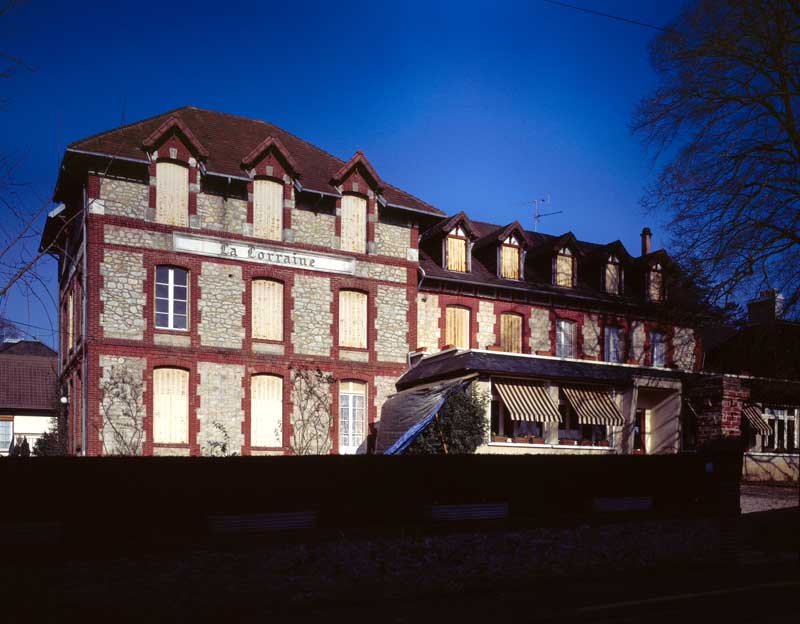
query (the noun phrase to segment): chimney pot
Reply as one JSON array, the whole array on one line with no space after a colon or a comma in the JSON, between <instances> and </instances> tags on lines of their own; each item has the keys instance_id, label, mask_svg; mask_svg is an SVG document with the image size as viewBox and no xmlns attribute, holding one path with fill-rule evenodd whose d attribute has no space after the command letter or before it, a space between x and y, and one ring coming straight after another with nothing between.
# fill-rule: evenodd
<instances>
[{"instance_id":1,"label":"chimney pot","mask_svg":"<svg viewBox=\"0 0 800 624\"><path fill-rule=\"evenodd\" d=\"M644 256L651 254L652 233L649 227L645 227L641 233L641 255Z\"/></svg>"},{"instance_id":2,"label":"chimney pot","mask_svg":"<svg viewBox=\"0 0 800 624\"><path fill-rule=\"evenodd\" d=\"M783 312L784 296L775 289L762 291L759 298L752 300L748 302L748 315L750 323L757 324L769 323L782 318Z\"/></svg>"}]
</instances>

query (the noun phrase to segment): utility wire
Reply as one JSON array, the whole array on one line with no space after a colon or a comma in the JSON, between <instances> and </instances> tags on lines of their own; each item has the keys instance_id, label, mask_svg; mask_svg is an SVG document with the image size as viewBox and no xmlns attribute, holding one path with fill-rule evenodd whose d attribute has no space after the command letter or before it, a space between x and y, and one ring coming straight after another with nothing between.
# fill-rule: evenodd
<instances>
[{"instance_id":1,"label":"utility wire","mask_svg":"<svg viewBox=\"0 0 800 624\"><path fill-rule=\"evenodd\" d=\"M664 32L676 32L672 29L663 27L615 15L594 10L554 0L541 0L544 2L564 8L567 8L627 23Z\"/></svg>"}]
</instances>

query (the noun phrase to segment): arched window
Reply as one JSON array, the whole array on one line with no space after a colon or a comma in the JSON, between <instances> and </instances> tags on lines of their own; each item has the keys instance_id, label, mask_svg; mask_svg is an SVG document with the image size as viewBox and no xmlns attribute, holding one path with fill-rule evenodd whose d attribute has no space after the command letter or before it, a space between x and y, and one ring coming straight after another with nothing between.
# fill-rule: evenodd
<instances>
[{"instance_id":1,"label":"arched window","mask_svg":"<svg viewBox=\"0 0 800 624\"><path fill-rule=\"evenodd\" d=\"M448 235L446 239L446 252L445 265L446 269L451 271L466 272L468 267L467 262L467 239L465 231L460 226L453 229Z\"/></svg>"},{"instance_id":2,"label":"arched window","mask_svg":"<svg viewBox=\"0 0 800 624\"><path fill-rule=\"evenodd\" d=\"M189 290L188 271L181 268L161 265L156 267L155 276L155 325L156 329L183 330L188 330L188 300Z\"/></svg>"},{"instance_id":3,"label":"arched window","mask_svg":"<svg viewBox=\"0 0 800 624\"><path fill-rule=\"evenodd\" d=\"M282 341L284 329L283 325L284 305L284 285L280 282L267 279L254 279L252 283L252 296L251 300L252 312L252 335L254 339L278 341Z\"/></svg>"},{"instance_id":4,"label":"arched window","mask_svg":"<svg viewBox=\"0 0 800 624\"><path fill-rule=\"evenodd\" d=\"M567 246L558 251L555 261L554 280L556 286L572 288L574 285L574 258L572 252Z\"/></svg>"},{"instance_id":5,"label":"arched window","mask_svg":"<svg viewBox=\"0 0 800 624\"><path fill-rule=\"evenodd\" d=\"M164 367L153 370L153 442L158 443L188 444L189 384L189 374L187 370L176 368Z\"/></svg>"},{"instance_id":6,"label":"arched window","mask_svg":"<svg viewBox=\"0 0 800 624\"><path fill-rule=\"evenodd\" d=\"M657 302L662 301L664 296L663 287L663 276L661 264L655 264L649 269L647 276L647 293L649 301Z\"/></svg>"},{"instance_id":7,"label":"arched window","mask_svg":"<svg viewBox=\"0 0 800 624\"><path fill-rule=\"evenodd\" d=\"M162 224L186 227L188 223L188 201L189 197L188 178L188 166L171 162L156 162L156 222Z\"/></svg>"},{"instance_id":8,"label":"arched window","mask_svg":"<svg viewBox=\"0 0 800 624\"><path fill-rule=\"evenodd\" d=\"M367 204L366 199L353 195L343 195L341 199L341 242L340 246L342 250L360 253L366 253L366 244Z\"/></svg>"},{"instance_id":9,"label":"arched window","mask_svg":"<svg viewBox=\"0 0 800 624\"><path fill-rule=\"evenodd\" d=\"M339 295L339 347L367 348L367 295L363 292L351 290L340 290Z\"/></svg>"},{"instance_id":10,"label":"arched window","mask_svg":"<svg viewBox=\"0 0 800 624\"><path fill-rule=\"evenodd\" d=\"M253 236L278 241L282 240L283 216L283 185L275 181L263 179L256 179L253 184Z\"/></svg>"},{"instance_id":11,"label":"arched window","mask_svg":"<svg viewBox=\"0 0 800 624\"><path fill-rule=\"evenodd\" d=\"M522 323L523 319L521 315L513 313L503 313L501 316L501 329L500 344L503 351L514 353L522 353Z\"/></svg>"},{"instance_id":12,"label":"arched window","mask_svg":"<svg viewBox=\"0 0 800 624\"><path fill-rule=\"evenodd\" d=\"M470 349L470 309L458 306L447 306L446 311L446 336L445 340L446 344L455 346L460 349Z\"/></svg>"},{"instance_id":13,"label":"arched window","mask_svg":"<svg viewBox=\"0 0 800 624\"><path fill-rule=\"evenodd\" d=\"M250 406L251 428L251 446L260 447L279 447L283 445L283 380L280 376L268 374L256 374L251 377L251 395Z\"/></svg>"},{"instance_id":14,"label":"arched window","mask_svg":"<svg viewBox=\"0 0 800 624\"><path fill-rule=\"evenodd\" d=\"M613 294L620 294L621 290L621 268L618 258L612 254L609 256L605 266L605 279L604 283L606 293Z\"/></svg>"},{"instance_id":15,"label":"arched window","mask_svg":"<svg viewBox=\"0 0 800 624\"><path fill-rule=\"evenodd\" d=\"M354 454L365 451L366 441L366 418L367 392L365 383L358 381L341 381L339 392L339 454Z\"/></svg>"},{"instance_id":16,"label":"arched window","mask_svg":"<svg viewBox=\"0 0 800 624\"><path fill-rule=\"evenodd\" d=\"M501 278L518 280L521 278L520 273L520 265L521 251L519 243L514 236L508 236L501 246Z\"/></svg>"}]
</instances>

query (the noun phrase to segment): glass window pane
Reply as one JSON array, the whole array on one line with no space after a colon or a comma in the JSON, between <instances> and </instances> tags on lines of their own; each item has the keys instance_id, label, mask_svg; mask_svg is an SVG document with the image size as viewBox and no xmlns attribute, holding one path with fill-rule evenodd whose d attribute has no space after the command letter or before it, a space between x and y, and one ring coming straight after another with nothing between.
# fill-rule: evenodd
<instances>
[{"instance_id":1,"label":"glass window pane","mask_svg":"<svg viewBox=\"0 0 800 624\"><path fill-rule=\"evenodd\" d=\"M173 324L175 329L187 329L187 317L184 315L175 315L173 319Z\"/></svg>"},{"instance_id":2,"label":"glass window pane","mask_svg":"<svg viewBox=\"0 0 800 624\"><path fill-rule=\"evenodd\" d=\"M156 299L156 313L167 313L169 304L168 300L164 299Z\"/></svg>"},{"instance_id":3,"label":"glass window pane","mask_svg":"<svg viewBox=\"0 0 800 624\"><path fill-rule=\"evenodd\" d=\"M164 283L164 284L168 283L169 275L169 268L167 267L160 266L156 268L156 281L159 283Z\"/></svg>"},{"instance_id":4,"label":"glass window pane","mask_svg":"<svg viewBox=\"0 0 800 624\"><path fill-rule=\"evenodd\" d=\"M187 271L180 269L174 269L174 282L177 287L179 285L184 287L187 283Z\"/></svg>"},{"instance_id":5,"label":"glass window pane","mask_svg":"<svg viewBox=\"0 0 800 624\"><path fill-rule=\"evenodd\" d=\"M187 305L186 301L174 301L174 313L176 314L185 315L187 310Z\"/></svg>"},{"instance_id":6,"label":"glass window pane","mask_svg":"<svg viewBox=\"0 0 800 624\"><path fill-rule=\"evenodd\" d=\"M174 286L174 299L179 300L186 301L187 297L187 288L184 286Z\"/></svg>"},{"instance_id":7,"label":"glass window pane","mask_svg":"<svg viewBox=\"0 0 800 624\"><path fill-rule=\"evenodd\" d=\"M168 285L164 284L157 284L156 289L156 297L167 298L169 295L169 289Z\"/></svg>"},{"instance_id":8,"label":"glass window pane","mask_svg":"<svg viewBox=\"0 0 800 624\"><path fill-rule=\"evenodd\" d=\"M168 328L168 314L158 313L156 315L156 327L163 328Z\"/></svg>"}]
</instances>

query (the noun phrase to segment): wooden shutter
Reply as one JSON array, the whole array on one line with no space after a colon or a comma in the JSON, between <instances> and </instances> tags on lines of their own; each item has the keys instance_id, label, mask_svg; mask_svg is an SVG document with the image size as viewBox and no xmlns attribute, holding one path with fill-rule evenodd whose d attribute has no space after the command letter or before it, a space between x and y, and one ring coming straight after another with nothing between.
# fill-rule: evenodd
<instances>
[{"instance_id":1,"label":"wooden shutter","mask_svg":"<svg viewBox=\"0 0 800 624\"><path fill-rule=\"evenodd\" d=\"M252 281L252 330L254 339L259 339L279 341L283 341L283 284L274 280L259 279Z\"/></svg>"},{"instance_id":2,"label":"wooden shutter","mask_svg":"<svg viewBox=\"0 0 800 624\"><path fill-rule=\"evenodd\" d=\"M447 269L452 271L467 272L466 252L467 240L453 236L447 236Z\"/></svg>"},{"instance_id":3,"label":"wooden shutter","mask_svg":"<svg viewBox=\"0 0 800 624\"><path fill-rule=\"evenodd\" d=\"M508 279L520 279L520 274L519 247L507 245L502 245L501 250L501 277Z\"/></svg>"},{"instance_id":4,"label":"wooden shutter","mask_svg":"<svg viewBox=\"0 0 800 624\"><path fill-rule=\"evenodd\" d=\"M356 291L342 290L339 294L339 347L367 348L367 295Z\"/></svg>"},{"instance_id":5,"label":"wooden shutter","mask_svg":"<svg viewBox=\"0 0 800 624\"><path fill-rule=\"evenodd\" d=\"M172 368L158 368L153 371L153 440L157 443L188 443L188 400L189 372L182 369Z\"/></svg>"},{"instance_id":6,"label":"wooden shutter","mask_svg":"<svg viewBox=\"0 0 800 624\"><path fill-rule=\"evenodd\" d=\"M522 353L522 317L517 314L501 314L501 347L504 352Z\"/></svg>"},{"instance_id":7,"label":"wooden shutter","mask_svg":"<svg viewBox=\"0 0 800 624\"><path fill-rule=\"evenodd\" d=\"M556 285L564 287L573 287L573 260L572 256L561 254L557 254L556 271Z\"/></svg>"},{"instance_id":8,"label":"wooden shutter","mask_svg":"<svg viewBox=\"0 0 800 624\"><path fill-rule=\"evenodd\" d=\"M283 445L283 381L280 376L261 374L251 376L251 446L264 447L279 447Z\"/></svg>"},{"instance_id":9,"label":"wooden shutter","mask_svg":"<svg viewBox=\"0 0 800 624\"><path fill-rule=\"evenodd\" d=\"M446 307L446 344L452 345L462 349L470 349L470 309L452 306Z\"/></svg>"},{"instance_id":10,"label":"wooden shutter","mask_svg":"<svg viewBox=\"0 0 800 624\"><path fill-rule=\"evenodd\" d=\"M366 200L360 197L351 195L344 195L341 200L341 249L347 251L362 253L366 253L366 213L367 205Z\"/></svg>"},{"instance_id":11,"label":"wooden shutter","mask_svg":"<svg viewBox=\"0 0 800 624\"><path fill-rule=\"evenodd\" d=\"M255 180L253 187L253 235L271 240L282 240L283 214L283 185L271 180Z\"/></svg>"},{"instance_id":12,"label":"wooden shutter","mask_svg":"<svg viewBox=\"0 0 800 624\"><path fill-rule=\"evenodd\" d=\"M159 223L184 227L188 225L188 168L179 164L168 162L157 162L156 167L156 221Z\"/></svg>"},{"instance_id":13,"label":"wooden shutter","mask_svg":"<svg viewBox=\"0 0 800 624\"><path fill-rule=\"evenodd\" d=\"M620 276L620 268L619 264L609 262L604 266L606 267L605 274L605 289L607 293L614 294L619 294Z\"/></svg>"}]
</instances>

